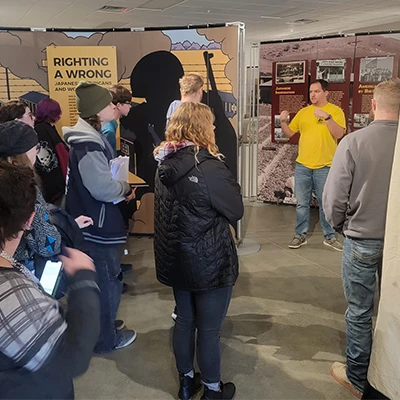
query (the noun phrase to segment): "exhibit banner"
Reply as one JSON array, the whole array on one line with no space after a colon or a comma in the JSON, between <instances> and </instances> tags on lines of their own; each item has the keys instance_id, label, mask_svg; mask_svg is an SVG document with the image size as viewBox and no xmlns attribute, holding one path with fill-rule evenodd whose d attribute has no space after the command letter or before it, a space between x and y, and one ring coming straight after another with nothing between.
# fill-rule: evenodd
<instances>
[{"instance_id":1,"label":"exhibit banner","mask_svg":"<svg viewBox=\"0 0 400 400\"><path fill-rule=\"evenodd\" d=\"M371 101L373 97L373 93L375 88L379 83L391 78L398 76L398 58L394 56L389 56L387 57L375 57L355 58L354 74L354 88L352 114L352 126L353 130L361 129L367 126L373 120Z\"/></svg>"},{"instance_id":2,"label":"exhibit banner","mask_svg":"<svg viewBox=\"0 0 400 400\"><path fill-rule=\"evenodd\" d=\"M307 105L308 99L308 61L293 61L289 62L273 62L272 101L272 118L271 123L272 141L276 143L283 143L288 142L294 144L298 144L299 135L297 134L289 139L285 137L282 131L280 119L280 113L285 110L290 113L290 119L292 119L298 111Z\"/></svg>"},{"instance_id":3,"label":"exhibit banner","mask_svg":"<svg viewBox=\"0 0 400 400\"><path fill-rule=\"evenodd\" d=\"M48 72L49 92L50 97L59 102L62 110L62 115L60 120L57 124L60 129L63 126L72 126L76 124L78 117L76 106L75 88L79 82L83 80L93 82L106 87L116 84L118 80L117 69L116 46L53 46L46 47Z\"/></svg>"},{"instance_id":4,"label":"exhibit banner","mask_svg":"<svg viewBox=\"0 0 400 400\"><path fill-rule=\"evenodd\" d=\"M119 31L109 30L89 32L69 31L64 32L54 31L39 32L17 31L0 31L0 43L3 50L0 54L0 104L18 98L27 103L33 112L40 101L50 96L60 102L63 112L62 120L57 124L57 130L61 134L61 127L75 124L77 117L75 97L75 87L80 80L88 80L107 87L118 83L132 92L132 106L128 115L120 120L121 144L120 151L130 157L130 183L139 187L135 194L138 208L130 218L130 232L138 234L154 234L154 180L157 164L152 154L155 146L165 139L166 115L171 102L180 99L179 79L186 73L196 72L202 75L205 83L202 101L212 107L215 117L215 135L217 144L233 174L237 176L238 143L236 130L242 117L239 101L239 68L243 55L239 48L239 25L232 26L202 27L195 29L171 29L135 31Z\"/></svg>"},{"instance_id":5,"label":"exhibit banner","mask_svg":"<svg viewBox=\"0 0 400 400\"><path fill-rule=\"evenodd\" d=\"M328 100L329 102L338 106L344 111L346 117L346 121L348 121L349 114L350 94L350 84L352 61L351 58L344 59L314 60L311 63L311 83L317 79L325 79L328 83L328 93L329 91Z\"/></svg>"}]
</instances>

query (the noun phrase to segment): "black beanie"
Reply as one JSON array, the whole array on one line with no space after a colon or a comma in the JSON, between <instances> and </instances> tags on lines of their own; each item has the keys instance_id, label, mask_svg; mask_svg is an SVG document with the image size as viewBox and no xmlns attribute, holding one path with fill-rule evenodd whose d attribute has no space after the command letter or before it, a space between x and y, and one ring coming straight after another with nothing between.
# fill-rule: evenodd
<instances>
[{"instance_id":1,"label":"black beanie","mask_svg":"<svg viewBox=\"0 0 400 400\"><path fill-rule=\"evenodd\" d=\"M38 137L34 129L27 124L19 121L11 121L0 124L0 157L3 158L24 154L38 144Z\"/></svg>"}]
</instances>

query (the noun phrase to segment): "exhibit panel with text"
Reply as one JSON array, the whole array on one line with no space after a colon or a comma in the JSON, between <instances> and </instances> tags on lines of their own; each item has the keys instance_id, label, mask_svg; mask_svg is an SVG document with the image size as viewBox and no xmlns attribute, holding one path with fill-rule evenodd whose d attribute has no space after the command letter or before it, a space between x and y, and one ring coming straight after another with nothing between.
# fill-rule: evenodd
<instances>
[{"instance_id":1,"label":"exhibit panel with text","mask_svg":"<svg viewBox=\"0 0 400 400\"><path fill-rule=\"evenodd\" d=\"M217 144L233 174L238 175L238 145L237 141L239 83L239 24L193 29L167 29L159 30L86 32L28 31L0 31L0 103L18 99L24 100L34 113L38 103L49 96L54 97L61 104L63 115L57 126L59 133L62 125L73 125L78 117L73 90L81 79L107 86L118 83L129 89L133 95L131 112L120 121L118 146L122 153L130 157L131 183L139 182L140 186L136 192L138 209L131 217L131 233L150 234L154 233L153 204L154 175L157 165L152 154L155 146L165 139L166 113L171 102L180 99L179 80L186 72L199 72L205 80L203 102L209 105L215 116L215 133Z\"/></svg>"}]
</instances>

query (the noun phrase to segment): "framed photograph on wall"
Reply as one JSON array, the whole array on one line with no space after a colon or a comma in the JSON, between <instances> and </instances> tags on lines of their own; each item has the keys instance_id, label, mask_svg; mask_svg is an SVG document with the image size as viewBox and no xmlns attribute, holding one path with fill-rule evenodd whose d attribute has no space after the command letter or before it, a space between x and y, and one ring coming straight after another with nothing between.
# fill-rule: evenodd
<instances>
[{"instance_id":1,"label":"framed photograph on wall","mask_svg":"<svg viewBox=\"0 0 400 400\"><path fill-rule=\"evenodd\" d=\"M276 62L276 75L275 80L276 84L287 84L289 83L294 84L298 83L300 84L305 83L305 73L306 75L305 61L298 61L294 62Z\"/></svg>"},{"instance_id":2,"label":"framed photograph on wall","mask_svg":"<svg viewBox=\"0 0 400 400\"><path fill-rule=\"evenodd\" d=\"M323 79L330 83L344 83L346 79L346 59L335 59L331 60L316 60L316 79Z\"/></svg>"},{"instance_id":3,"label":"framed photograph on wall","mask_svg":"<svg viewBox=\"0 0 400 400\"><path fill-rule=\"evenodd\" d=\"M382 82L393 77L394 61L394 57L375 57L373 58L362 58L360 61L360 70L359 83L369 83Z\"/></svg>"},{"instance_id":4,"label":"framed photograph on wall","mask_svg":"<svg viewBox=\"0 0 400 400\"><path fill-rule=\"evenodd\" d=\"M284 143L289 141L289 138L286 137L283 132L282 129L280 117L280 115L275 115L274 118L274 135L275 141L279 143L283 142ZM289 117L287 122L289 122Z\"/></svg>"},{"instance_id":5,"label":"framed photograph on wall","mask_svg":"<svg viewBox=\"0 0 400 400\"><path fill-rule=\"evenodd\" d=\"M354 114L354 119L353 126L358 129L363 128L369 125L371 121L370 114Z\"/></svg>"}]
</instances>

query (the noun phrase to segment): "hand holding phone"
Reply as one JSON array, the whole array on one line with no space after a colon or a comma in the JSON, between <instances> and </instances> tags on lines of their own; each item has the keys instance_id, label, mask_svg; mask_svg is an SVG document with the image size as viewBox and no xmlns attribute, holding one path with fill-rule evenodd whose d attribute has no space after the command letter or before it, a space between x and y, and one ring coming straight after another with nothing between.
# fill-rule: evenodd
<instances>
[{"instance_id":1,"label":"hand holding phone","mask_svg":"<svg viewBox=\"0 0 400 400\"><path fill-rule=\"evenodd\" d=\"M70 248L65 248L64 255L59 255L59 260L63 263L66 274L70 276L74 276L77 271L81 270L90 270L95 272L95 267L92 259L82 252L78 250Z\"/></svg>"},{"instance_id":2,"label":"hand holding phone","mask_svg":"<svg viewBox=\"0 0 400 400\"><path fill-rule=\"evenodd\" d=\"M56 292L61 278L63 267L63 263L60 261L52 261L50 260L46 262L42 275L40 279L40 283L46 293L52 296L54 296Z\"/></svg>"}]
</instances>

